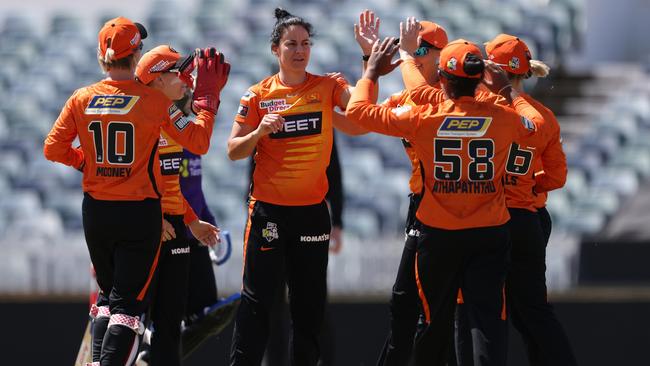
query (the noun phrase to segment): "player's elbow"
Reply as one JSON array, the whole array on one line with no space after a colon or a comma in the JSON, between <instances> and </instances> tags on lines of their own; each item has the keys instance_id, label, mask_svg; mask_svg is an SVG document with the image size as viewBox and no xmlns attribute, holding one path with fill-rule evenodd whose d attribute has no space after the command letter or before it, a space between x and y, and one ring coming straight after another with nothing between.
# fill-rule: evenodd
<instances>
[{"instance_id":1,"label":"player's elbow","mask_svg":"<svg viewBox=\"0 0 650 366\"><path fill-rule=\"evenodd\" d=\"M60 156L56 151L56 149L54 149L49 145L45 144L43 149L43 153L45 157L47 160L56 162L60 160Z\"/></svg>"},{"instance_id":2,"label":"player's elbow","mask_svg":"<svg viewBox=\"0 0 650 366\"><path fill-rule=\"evenodd\" d=\"M357 125L359 121L360 121L363 110L362 105L361 103L349 103L349 104L346 109L345 114L347 120Z\"/></svg>"},{"instance_id":3,"label":"player's elbow","mask_svg":"<svg viewBox=\"0 0 650 366\"><path fill-rule=\"evenodd\" d=\"M229 139L227 145L227 154L228 158L232 161L240 160L248 156L244 155L241 151L241 150L233 139Z\"/></svg>"}]
</instances>

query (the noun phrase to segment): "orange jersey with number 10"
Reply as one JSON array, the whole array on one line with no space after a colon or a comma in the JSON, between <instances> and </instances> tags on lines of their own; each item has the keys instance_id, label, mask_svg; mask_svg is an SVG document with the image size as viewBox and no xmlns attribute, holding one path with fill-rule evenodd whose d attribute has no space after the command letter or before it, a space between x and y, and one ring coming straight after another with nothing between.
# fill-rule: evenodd
<instances>
[{"instance_id":1,"label":"orange jersey with number 10","mask_svg":"<svg viewBox=\"0 0 650 366\"><path fill-rule=\"evenodd\" d=\"M520 138L532 134L535 128L533 123L521 117L512 109L487 102L479 102L471 97L462 97L458 99L445 101L439 105L405 106L393 109L371 104L370 93L375 84L366 78L358 82L348 107L347 116L369 130L392 136L405 137L412 143L423 166L424 194L416 215L419 220L427 226L450 230L502 225L510 219L505 203L504 188L502 183L508 151L511 143Z\"/></svg>"},{"instance_id":2,"label":"orange jersey with number 10","mask_svg":"<svg viewBox=\"0 0 650 366\"><path fill-rule=\"evenodd\" d=\"M208 119L201 125L188 122L163 93L133 80L118 81L104 80L78 90L69 98L45 141L44 152L46 158L77 168L83 167L83 190L97 200L142 200L146 198L160 198L162 194L162 180L159 166L158 143L161 127L180 143L191 142L207 150L210 135L205 132L211 131L214 118ZM75 149L70 146L78 135L81 146Z\"/></svg>"},{"instance_id":3,"label":"orange jersey with number 10","mask_svg":"<svg viewBox=\"0 0 650 366\"><path fill-rule=\"evenodd\" d=\"M328 190L326 169L329 164L333 138L332 114L335 106L344 107L340 98L346 87L332 78L307 73L306 80L302 84L290 87L283 84L277 74L266 79L251 87L241 100L235 121L256 128L267 113L281 114L285 121L281 131L263 137L257 142L251 196L257 200L279 205L293 206L312 205L322 202Z\"/></svg>"}]
</instances>

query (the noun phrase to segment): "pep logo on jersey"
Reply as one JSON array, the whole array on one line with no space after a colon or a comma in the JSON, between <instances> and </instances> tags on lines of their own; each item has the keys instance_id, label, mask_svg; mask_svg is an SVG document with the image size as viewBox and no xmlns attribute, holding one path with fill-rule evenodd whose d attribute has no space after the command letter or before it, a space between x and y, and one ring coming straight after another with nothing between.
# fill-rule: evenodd
<instances>
[{"instance_id":1,"label":"pep logo on jersey","mask_svg":"<svg viewBox=\"0 0 650 366\"><path fill-rule=\"evenodd\" d=\"M438 130L437 135L440 137L480 137L484 135L490 126L492 119L491 117L470 117L448 116L444 120Z\"/></svg>"},{"instance_id":2,"label":"pep logo on jersey","mask_svg":"<svg viewBox=\"0 0 650 366\"><path fill-rule=\"evenodd\" d=\"M139 99L139 96L119 95L94 95L84 113L87 115L99 115L112 114L123 115L129 113Z\"/></svg>"},{"instance_id":3,"label":"pep logo on jersey","mask_svg":"<svg viewBox=\"0 0 650 366\"><path fill-rule=\"evenodd\" d=\"M315 135L321 134L322 128L322 112L315 112L311 113L284 116L285 119L282 130L276 133L271 134L270 137L274 139L297 137Z\"/></svg>"},{"instance_id":4,"label":"pep logo on jersey","mask_svg":"<svg viewBox=\"0 0 650 366\"><path fill-rule=\"evenodd\" d=\"M181 167L182 156L182 152L175 152L177 153L160 154L160 161L161 173L164 175L178 175Z\"/></svg>"}]
</instances>

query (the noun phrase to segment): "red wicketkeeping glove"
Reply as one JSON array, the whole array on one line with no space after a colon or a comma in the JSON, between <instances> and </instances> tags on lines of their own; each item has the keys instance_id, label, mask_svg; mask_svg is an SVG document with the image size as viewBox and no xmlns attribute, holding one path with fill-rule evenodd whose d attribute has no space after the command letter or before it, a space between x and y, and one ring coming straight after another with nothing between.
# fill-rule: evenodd
<instances>
[{"instance_id":1,"label":"red wicketkeeping glove","mask_svg":"<svg viewBox=\"0 0 650 366\"><path fill-rule=\"evenodd\" d=\"M195 62L197 70L196 85L194 90L192 107L195 114L200 110L206 110L216 114L219 106L219 98L220 92L227 82L230 69L230 64L224 61L224 57L222 53L217 52L215 48L208 48L196 51Z\"/></svg>"}]
</instances>

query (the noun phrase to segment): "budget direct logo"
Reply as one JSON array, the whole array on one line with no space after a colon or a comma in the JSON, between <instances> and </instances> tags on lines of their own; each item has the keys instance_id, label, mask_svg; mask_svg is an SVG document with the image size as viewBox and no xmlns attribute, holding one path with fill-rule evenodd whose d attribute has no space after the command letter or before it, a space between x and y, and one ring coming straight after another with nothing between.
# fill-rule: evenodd
<instances>
[{"instance_id":1,"label":"budget direct logo","mask_svg":"<svg viewBox=\"0 0 650 366\"><path fill-rule=\"evenodd\" d=\"M289 109L292 105L287 104L286 99L274 99L268 100L260 101L259 105L260 109L266 109L268 113L272 113L281 112Z\"/></svg>"},{"instance_id":2,"label":"budget direct logo","mask_svg":"<svg viewBox=\"0 0 650 366\"><path fill-rule=\"evenodd\" d=\"M470 117L448 116L444 120L438 130L437 136L442 137L481 137L486 133L491 123L492 119L491 117Z\"/></svg>"},{"instance_id":3,"label":"budget direct logo","mask_svg":"<svg viewBox=\"0 0 650 366\"><path fill-rule=\"evenodd\" d=\"M302 114L283 116L285 121L284 122L282 130L276 133L271 134L270 137L273 139L287 138L307 136L320 134L322 130L322 112L303 113Z\"/></svg>"}]
</instances>

